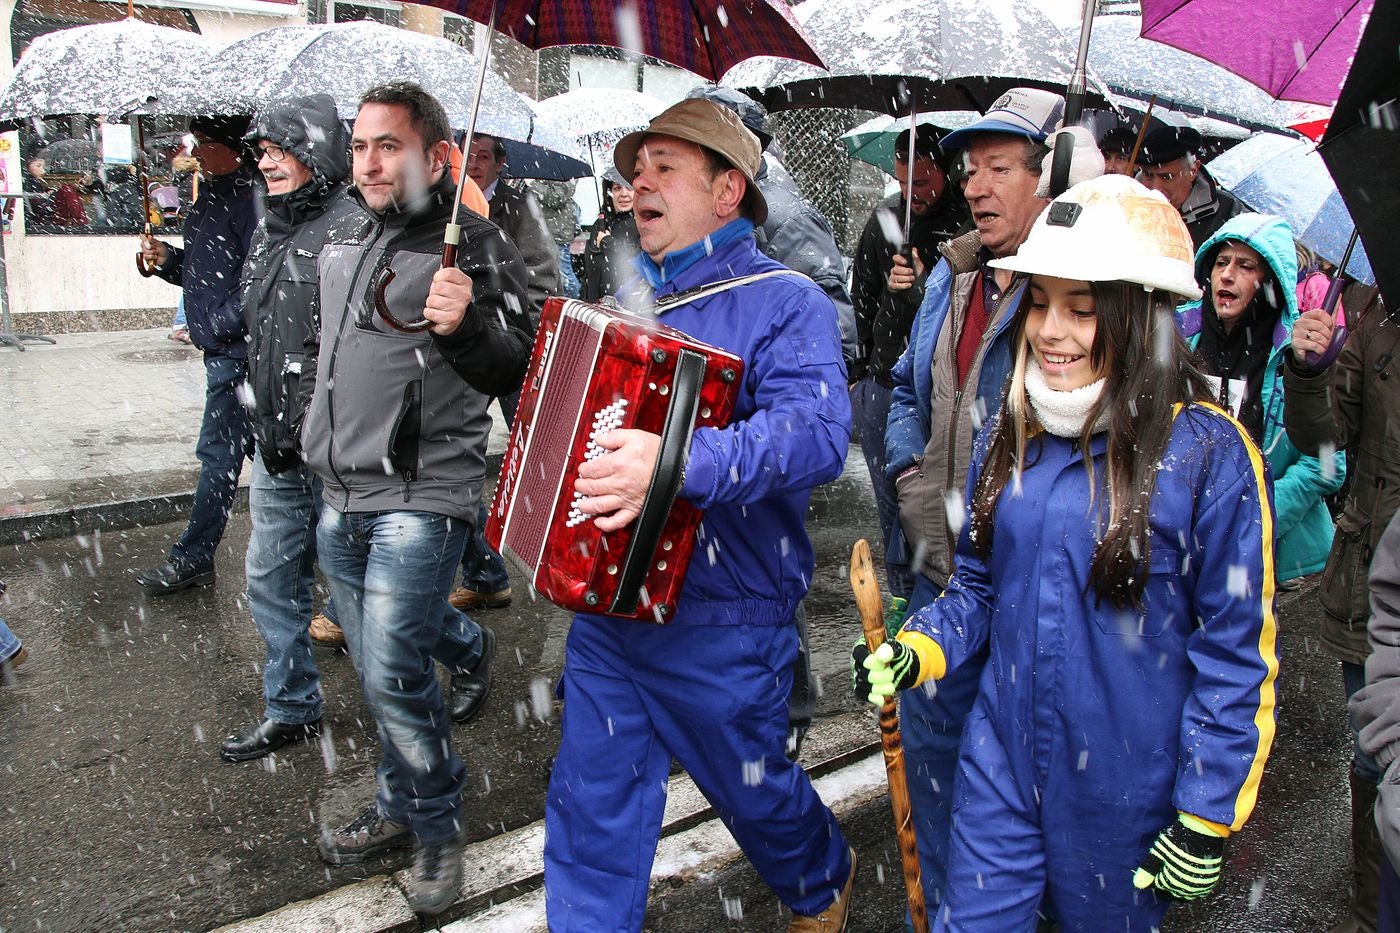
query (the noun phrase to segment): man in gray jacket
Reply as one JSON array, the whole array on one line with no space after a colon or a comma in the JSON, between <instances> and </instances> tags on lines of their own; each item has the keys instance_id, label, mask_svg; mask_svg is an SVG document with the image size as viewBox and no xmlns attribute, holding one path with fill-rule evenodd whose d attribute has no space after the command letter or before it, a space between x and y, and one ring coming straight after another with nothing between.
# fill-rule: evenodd
<instances>
[{"instance_id":1,"label":"man in gray jacket","mask_svg":"<svg viewBox=\"0 0 1400 933\"><path fill-rule=\"evenodd\" d=\"M320 258L321 339L314 394L302 434L304 458L323 483L323 508L317 538L319 556L382 746L377 798L357 819L320 839L320 854L331 864L357 863L391 847L414 845L408 900L419 913L438 913L454 901L460 882L465 766L453 750L432 660L435 656L453 671L454 702L465 692L477 710L489 691L495 636L449 605L447 598L465 537L476 522L483 483L491 398L517 391L523 379L533 338L525 303L525 270L519 252L495 225L468 211L461 212L457 263L441 269L442 245L457 196L446 170L452 130L441 104L414 83L396 82L370 89L362 99L352 138L355 197L373 216L368 235L354 242L326 246ZM427 321L429 329L405 333L390 321Z\"/></svg>"},{"instance_id":2,"label":"man in gray jacket","mask_svg":"<svg viewBox=\"0 0 1400 933\"><path fill-rule=\"evenodd\" d=\"M265 715L257 727L228 737L221 745L220 757L231 762L260 758L288 744L318 736L322 705L319 676L308 635L315 554L313 534L320 505L320 481L302 464L297 439L315 376L304 364L306 341L316 333L317 258L326 242L362 232L369 218L346 194L348 137L330 96L322 94L279 102L258 116L247 137L266 185L263 219L255 233L242 278L243 311L249 335L247 358L252 424L256 445L249 496L252 528L246 559L247 594L252 618L267 647L263 679Z\"/></svg>"}]
</instances>

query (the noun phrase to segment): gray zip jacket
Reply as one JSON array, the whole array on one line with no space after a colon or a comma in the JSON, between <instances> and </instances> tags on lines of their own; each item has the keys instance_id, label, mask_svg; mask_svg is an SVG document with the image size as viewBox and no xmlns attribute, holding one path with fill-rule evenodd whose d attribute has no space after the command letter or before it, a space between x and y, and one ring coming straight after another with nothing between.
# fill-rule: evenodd
<instances>
[{"instance_id":1,"label":"gray zip jacket","mask_svg":"<svg viewBox=\"0 0 1400 933\"><path fill-rule=\"evenodd\" d=\"M400 332L389 327L374 310L373 291L386 268L396 275L385 296L396 319L420 319L433 276L440 266L442 238L456 189L444 177L418 203L374 218L367 236L356 242L326 245L321 252L319 266L321 325L319 346L308 345L308 356L317 356L315 392L302 431L303 460L324 481L323 502L343 512L410 510L449 515L475 525L491 424L487 408L490 398L514 392L522 384L534 332L526 312L525 266L518 250L495 225L466 210L458 215L463 229L457 264L473 281L473 300L459 329L450 336Z\"/></svg>"}]
</instances>

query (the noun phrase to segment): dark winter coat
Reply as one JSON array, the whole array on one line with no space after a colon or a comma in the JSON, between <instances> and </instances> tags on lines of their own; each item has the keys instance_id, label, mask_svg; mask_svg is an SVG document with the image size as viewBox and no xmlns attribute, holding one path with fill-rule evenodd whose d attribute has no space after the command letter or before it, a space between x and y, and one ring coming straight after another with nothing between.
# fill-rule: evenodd
<instances>
[{"instance_id":1,"label":"dark winter coat","mask_svg":"<svg viewBox=\"0 0 1400 933\"><path fill-rule=\"evenodd\" d=\"M1203 167L1198 173L1186 200L1180 210L1193 242L1193 247L1197 249L1215 234L1226 221L1246 210L1242 203L1220 187Z\"/></svg>"},{"instance_id":2,"label":"dark winter coat","mask_svg":"<svg viewBox=\"0 0 1400 933\"><path fill-rule=\"evenodd\" d=\"M581 280L580 296L583 300L596 302L603 297L614 295L621 286L636 275L632 262L640 250L639 237L634 214L630 211L623 213L604 211L587 231L587 240L583 254L583 274ZM607 233L599 242L599 233Z\"/></svg>"},{"instance_id":3,"label":"dark winter coat","mask_svg":"<svg viewBox=\"0 0 1400 933\"><path fill-rule=\"evenodd\" d=\"M492 422L487 410L491 398L510 394L521 386L533 341L533 330L526 309L526 272L520 253L498 227L468 211L457 216L462 229L457 266L473 280L473 301L457 331L445 337L426 331L405 334L387 326L374 309L374 289L386 270L396 274L385 295L394 316L403 321L420 318L433 277L440 267L443 235L456 197L455 187L445 175L417 202L374 217L366 234L352 242L325 245L318 264L321 338L307 347L316 360L316 389L301 432L304 462L323 480L323 502L343 512L411 510L447 515L475 525L485 471L485 453Z\"/></svg>"},{"instance_id":4,"label":"dark winter coat","mask_svg":"<svg viewBox=\"0 0 1400 933\"><path fill-rule=\"evenodd\" d=\"M897 245L891 238L898 239L903 224L904 208L902 197L897 193L882 201L868 221L861 236L854 261L852 294L859 344L856 365L849 371L852 383L868 375L884 386L892 386L890 371L906 348L914 319L923 298L922 282L904 292L891 293L885 288ZM937 248L957 234L969 218L965 202L951 184L939 202L922 215L912 215L909 243L918 250L925 267L925 276L938 258Z\"/></svg>"},{"instance_id":5,"label":"dark winter coat","mask_svg":"<svg viewBox=\"0 0 1400 933\"><path fill-rule=\"evenodd\" d=\"M253 397L252 423L259 453L270 473L277 474L299 465L298 438L315 372L304 368L306 342L316 334L317 264L320 253L326 242L347 240L367 230L371 217L348 195L345 179L349 172L348 137L329 96L319 95L313 98L288 101L260 117L251 135L286 149L312 171L312 180L289 194L266 197L263 222L257 230L243 273L243 311L249 332L248 381Z\"/></svg>"},{"instance_id":6,"label":"dark winter coat","mask_svg":"<svg viewBox=\"0 0 1400 933\"><path fill-rule=\"evenodd\" d=\"M190 207L184 225L184 247L167 244L169 255L164 265L155 270L157 276L183 289L187 322L192 343L207 352L243 359L247 351L247 330L242 311L242 269L257 224L252 171L245 166L231 173L204 181L200 199Z\"/></svg>"},{"instance_id":7,"label":"dark winter coat","mask_svg":"<svg viewBox=\"0 0 1400 933\"><path fill-rule=\"evenodd\" d=\"M1351 484L1319 586L1319 600L1324 610L1320 639L1327 651L1345 661L1362 664L1370 650L1365 629L1372 602L1367 574L1382 535L1400 506L1400 435L1395 414L1400 411L1400 318L1389 316L1381 306L1358 318L1350 317L1352 332L1336 362L1321 373L1302 372L1290 358L1283 366L1284 424L1290 440L1305 453L1318 454L1325 445L1349 453Z\"/></svg>"},{"instance_id":8,"label":"dark winter coat","mask_svg":"<svg viewBox=\"0 0 1400 933\"><path fill-rule=\"evenodd\" d=\"M763 225L755 230L756 241L764 254L793 270L808 276L830 297L837 310L841 334L843 355L848 371L853 369L856 361L858 342L854 308L846 284L845 264L828 221L800 192L785 168L772 155L764 154L757 178L757 184L768 205L768 215Z\"/></svg>"},{"instance_id":9,"label":"dark winter coat","mask_svg":"<svg viewBox=\"0 0 1400 933\"><path fill-rule=\"evenodd\" d=\"M548 229L538 200L529 191L512 187L503 178L498 180L490 201L490 221L501 229L512 241L523 258L528 275L527 289L529 314L532 325L537 324L545 299L559 293L559 256L557 246Z\"/></svg>"}]
</instances>

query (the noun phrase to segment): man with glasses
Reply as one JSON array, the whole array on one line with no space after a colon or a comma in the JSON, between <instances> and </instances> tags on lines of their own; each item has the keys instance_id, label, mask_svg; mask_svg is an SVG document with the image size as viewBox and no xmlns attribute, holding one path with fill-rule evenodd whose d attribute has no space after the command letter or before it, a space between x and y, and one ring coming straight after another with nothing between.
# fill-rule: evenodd
<instances>
[{"instance_id":1,"label":"man with glasses","mask_svg":"<svg viewBox=\"0 0 1400 933\"><path fill-rule=\"evenodd\" d=\"M432 660L441 660L452 674L454 701L465 694L470 719L487 699L496 636L447 603L464 540L476 523L486 468L490 399L515 392L523 381L533 340L526 302L526 271L520 253L495 224L466 209L457 215L456 263L442 268L443 245L457 196L447 169L452 132L443 105L416 84L398 80L366 91L352 132L353 195L372 218L366 235L321 249L317 306L322 320L314 391L301 436L304 461L324 484L316 550L381 743L377 798L356 818L320 840L320 855L332 865L360 863L385 850L412 844L414 852L407 893L410 906L420 913L436 914L454 901L460 884L465 766L451 746L448 721Z\"/></svg>"},{"instance_id":2,"label":"man with glasses","mask_svg":"<svg viewBox=\"0 0 1400 933\"><path fill-rule=\"evenodd\" d=\"M243 312L250 336L247 357L253 431L256 443L249 494L252 531L245 563L249 609L267 648L263 679L266 715L256 728L226 738L219 753L225 761L258 759L288 744L318 736L323 699L309 635L315 556L314 538L322 486L301 460L298 436L314 382L314 372L303 365L307 340L316 334L317 259L327 241L349 238L368 227L369 217L346 193L349 170L348 137L331 97L321 94L281 101L260 114L247 138L257 155L266 190L263 216L243 272Z\"/></svg>"},{"instance_id":3,"label":"man with glasses","mask_svg":"<svg viewBox=\"0 0 1400 933\"><path fill-rule=\"evenodd\" d=\"M136 573L137 582L154 595L173 593L194 586L209 586L215 581L214 556L235 497L237 483L250 438L247 412L239 396L246 377L247 330L242 313L242 269L257 223L252 169L243 162L242 136L249 122L244 117L199 117L189 123L195 143L193 153L208 181L185 217L183 248L171 246L147 235L142 237L141 260L158 277L182 288L190 341L203 351L206 374L205 406L196 453L201 466L188 525L162 565Z\"/></svg>"},{"instance_id":4,"label":"man with glasses","mask_svg":"<svg viewBox=\"0 0 1400 933\"><path fill-rule=\"evenodd\" d=\"M1196 248L1212 236L1226 221L1244 210L1239 201L1218 186L1199 160L1202 139L1197 131L1189 127L1162 125L1149 132L1145 138L1137 160L1137 180L1150 189L1161 192L1182 215Z\"/></svg>"}]
</instances>

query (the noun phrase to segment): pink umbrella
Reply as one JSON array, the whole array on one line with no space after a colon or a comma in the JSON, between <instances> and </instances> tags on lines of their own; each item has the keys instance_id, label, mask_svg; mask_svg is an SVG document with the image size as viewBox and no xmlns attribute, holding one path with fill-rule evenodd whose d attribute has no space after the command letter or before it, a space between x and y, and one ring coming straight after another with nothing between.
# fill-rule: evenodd
<instances>
[{"instance_id":1,"label":"pink umbrella","mask_svg":"<svg viewBox=\"0 0 1400 933\"><path fill-rule=\"evenodd\" d=\"M1363 26L1376 0L1279 0L1266 4L1249 4L1234 0L1141 0L1142 36L1205 58L1261 87L1278 99L1310 102L1330 107L1335 104L1357 49Z\"/></svg>"}]
</instances>

